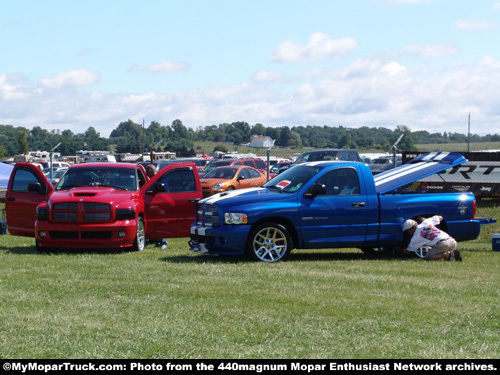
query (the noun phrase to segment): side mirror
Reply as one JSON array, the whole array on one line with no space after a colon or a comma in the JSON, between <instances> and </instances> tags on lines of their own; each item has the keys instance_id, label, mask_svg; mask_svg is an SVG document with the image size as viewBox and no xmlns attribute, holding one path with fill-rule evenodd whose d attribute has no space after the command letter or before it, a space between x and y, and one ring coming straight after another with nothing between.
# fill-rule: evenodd
<instances>
[{"instance_id":1,"label":"side mirror","mask_svg":"<svg viewBox=\"0 0 500 375\"><path fill-rule=\"evenodd\" d=\"M240 176L236 179L239 181L240 180L244 180L245 178L245 176Z\"/></svg>"},{"instance_id":2,"label":"side mirror","mask_svg":"<svg viewBox=\"0 0 500 375\"><path fill-rule=\"evenodd\" d=\"M46 191L45 186L40 184L41 183L38 182L34 183L29 183L27 188L28 192L43 193L47 192Z\"/></svg>"},{"instance_id":3,"label":"side mirror","mask_svg":"<svg viewBox=\"0 0 500 375\"><path fill-rule=\"evenodd\" d=\"M314 184L304 193L303 197L306 198L311 199L317 196L318 195L322 195L326 194L326 189L325 185Z\"/></svg>"},{"instance_id":4,"label":"side mirror","mask_svg":"<svg viewBox=\"0 0 500 375\"><path fill-rule=\"evenodd\" d=\"M165 192L165 184L161 182L157 181L153 186L152 184L152 188L148 189L146 192L146 194L154 194L162 192Z\"/></svg>"},{"instance_id":5,"label":"side mirror","mask_svg":"<svg viewBox=\"0 0 500 375\"><path fill-rule=\"evenodd\" d=\"M157 181L154 185L153 187L153 191L154 193L165 192L165 184L162 182Z\"/></svg>"}]
</instances>

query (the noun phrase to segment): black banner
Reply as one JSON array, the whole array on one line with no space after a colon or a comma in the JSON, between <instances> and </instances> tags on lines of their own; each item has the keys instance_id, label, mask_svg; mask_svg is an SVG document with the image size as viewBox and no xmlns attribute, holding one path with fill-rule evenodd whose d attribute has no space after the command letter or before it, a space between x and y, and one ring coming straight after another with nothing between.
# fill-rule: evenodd
<instances>
[{"instance_id":1,"label":"black banner","mask_svg":"<svg viewBox=\"0 0 500 375\"><path fill-rule=\"evenodd\" d=\"M362 371L369 371L375 373L408 372L448 373L455 372L464 373L497 372L499 361L495 360L356 360L232 360L164 360L52 360L13 360L2 360L3 372L15 374L71 372L144 373L162 373L166 372L185 373L222 374L250 373L261 374L313 374L350 373Z\"/></svg>"}]
</instances>

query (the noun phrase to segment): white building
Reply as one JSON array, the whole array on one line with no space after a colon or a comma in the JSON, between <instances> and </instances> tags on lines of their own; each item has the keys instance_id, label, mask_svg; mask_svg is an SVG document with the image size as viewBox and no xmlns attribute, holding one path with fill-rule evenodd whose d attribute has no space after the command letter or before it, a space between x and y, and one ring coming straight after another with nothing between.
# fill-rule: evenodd
<instances>
[{"instance_id":1,"label":"white building","mask_svg":"<svg viewBox=\"0 0 500 375\"><path fill-rule=\"evenodd\" d=\"M256 147L269 148L273 146L274 144L274 140L268 136L254 135L252 135L250 143L250 147Z\"/></svg>"}]
</instances>

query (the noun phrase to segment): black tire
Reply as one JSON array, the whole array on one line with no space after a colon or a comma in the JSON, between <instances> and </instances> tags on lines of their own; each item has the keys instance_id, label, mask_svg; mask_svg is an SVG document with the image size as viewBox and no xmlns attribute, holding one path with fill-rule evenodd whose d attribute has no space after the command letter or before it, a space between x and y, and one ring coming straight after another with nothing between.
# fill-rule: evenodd
<instances>
[{"instance_id":1,"label":"black tire","mask_svg":"<svg viewBox=\"0 0 500 375\"><path fill-rule=\"evenodd\" d=\"M136 235L132 248L133 251L143 251L145 247L146 243L145 229L145 225L143 220L141 216L138 216L137 220Z\"/></svg>"},{"instance_id":2,"label":"black tire","mask_svg":"<svg viewBox=\"0 0 500 375\"><path fill-rule=\"evenodd\" d=\"M378 256L387 255L393 253L394 249L393 247L380 247L376 248L370 247L364 247L360 249L365 253L365 254L374 256Z\"/></svg>"},{"instance_id":3,"label":"black tire","mask_svg":"<svg viewBox=\"0 0 500 375\"><path fill-rule=\"evenodd\" d=\"M35 247L37 252L42 253L50 252L51 248L47 247L41 246L37 243L39 242L35 240Z\"/></svg>"},{"instance_id":4,"label":"black tire","mask_svg":"<svg viewBox=\"0 0 500 375\"><path fill-rule=\"evenodd\" d=\"M246 253L255 260L267 262L271 263L286 259L289 255L292 249L292 239L287 229L283 225L269 222L266 222L255 227L251 232L247 242Z\"/></svg>"}]
</instances>

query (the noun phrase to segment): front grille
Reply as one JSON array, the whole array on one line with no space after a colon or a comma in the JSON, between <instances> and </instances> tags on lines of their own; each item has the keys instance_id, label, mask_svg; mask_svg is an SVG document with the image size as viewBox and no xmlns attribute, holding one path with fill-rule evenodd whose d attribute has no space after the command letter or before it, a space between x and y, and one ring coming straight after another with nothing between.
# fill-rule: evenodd
<instances>
[{"instance_id":1,"label":"front grille","mask_svg":"<svg viewBox=\"0 0 500 375\"><path fill-rule=\"evenodd\" d=\"M111 231L100 231L80 232L80 238L78 231L50 231L49 233L51 238L56 239L74 239L76 240L81 239L85 240L86 239L90 240L95 239L109 239L113 236Z\"/></svg>"},{"instance_id":2,"label":"front grille","mask_svg":"<svg viewBox=\"0 0 500 375\"><path fill-rule=\"evenodd\" d=\"M52 211L52 220L56 221L65 222L108 222L112 220L112 210L110 204L95 202L63 202L61 203L54 204Z\"/></svg>"},{"instance_id":3,"label":"front grille","mask_svg":"<svg viewBox=\"0 0 500 375\"><path fill-rule=\"evenodd\" d=\"M78 220L78 216L77 212L54 212L53 215L53 219L59 221L76 221Z\"/></svg>"},{"instance_id":4,"label":"front grille","mask_svg":"<svg viewBox=\"0 0 500 375\"><path fill-rule=\"evenodd\" d=\"M84 216L86 221L105 221L110 220L111 216L111 213L109 212L91 212L87 213L87 211Z\"/></svg>"},{"instance_id":5,"label":"front grille","mask_svg":"<svg viewBox=\"0 0 500 375\"><path fill-rule=\"evenodd\" d=\"M54 204L53 210L77 210L78 208L78 203L76 202L63 202L65 203L60 203Z\"/></svg>"},{"instance_id":6,"label":"front grille","mask_svg":"<svg viewBox=\"0 0 500 375\"><path fill-rule=\"evenodd\" d=\"M214 227L220 225L219 221L220 215L218 206L211 204L198 204L197 209L197 224L207 226Z\"/></svg>"},{"instance_id":7,"label":"front grille","mask_svg":"<svg viewBox=\"0 0 500 375\"><path fill-rule=\"evenodd\" d=\"M92 232L81 232L81 239L108 239L112 237L112 232L110 231L94 231Z\"/></svg>"},{"instance_id":8,"label":"front grille","mask_svg":"<svg viewBox=\"0 0 500 375\"><path fill-rule=\"evenodd\" d=\"M85 202L84 205L84 209L87 210L110 210L110 206L107 204L103 203L89 202Z\"/></svg>"},{"instance_id":9,"label":"front grille","mask_svg":"<svg viewBox=\"0 0 500 375\"><path fill-rule=\"evenodd\" d=\"M78 239L78 232L76 231L50 231L50 237L54 239Z\"/></svg>"}]
</instances>

